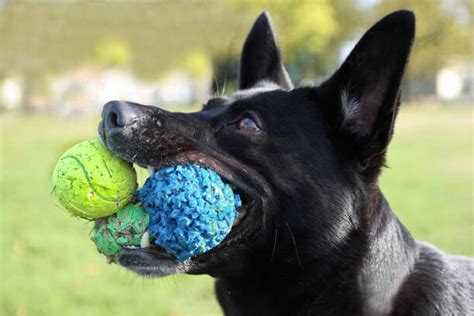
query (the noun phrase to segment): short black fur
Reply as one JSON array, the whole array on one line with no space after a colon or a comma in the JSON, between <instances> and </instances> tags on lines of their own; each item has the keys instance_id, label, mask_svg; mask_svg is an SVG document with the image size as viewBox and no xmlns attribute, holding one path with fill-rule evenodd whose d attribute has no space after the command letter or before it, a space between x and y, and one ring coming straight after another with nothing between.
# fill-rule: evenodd
<instances>
[{"instance_id":1,"label":"short black fur","mask_svg":"<svg viewBox=\"0 0 474 316\"><path fill-rule=\"evenodd\" d=\"M408 60L415 32L415 17L410 11L397 11L380 20L364 35L347 59L331 78L318 87L294 88L283 65L275 34L268 14L264 13L258 18L244 45L239 78L240 90L230 95L212 98L201 111L194 113L171 113L155 107L117 101L106 103L98 132L109 149L128 161L156 169L167 165L194 162L213 168L227 181L235 185L244 198L240 221L220 246L181 265L158 247L122 250L118 263L128 269L145 276L162 276L174 273L208 274L216 278L216 295L226 315L463 315L474 314L474 265L472 260L445 254L433 247L416 241L398 220L378 187L377 180L385 162L385 156L393 131L399 104L401 80Z\"/></svg>"}]
</instances>

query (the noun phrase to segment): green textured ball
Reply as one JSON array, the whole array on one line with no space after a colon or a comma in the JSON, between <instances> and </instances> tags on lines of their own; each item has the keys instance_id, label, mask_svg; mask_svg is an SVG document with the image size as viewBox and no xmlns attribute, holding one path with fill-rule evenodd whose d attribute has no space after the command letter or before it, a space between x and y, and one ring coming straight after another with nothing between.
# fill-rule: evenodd
<instances>
[{"instance_id":1,"label":"green textured ball","mask_svg":"<svg viewBox=\"0 0 474 316\"><path fill-rule=\"evenodd\" d=\"M123 246L132 246L139 247L142 237L148 226L149 222L149 217L148 213L144 212L139 204L127 204L125 207L118 211L118 213L108 217L96 220L95 225L91 239L93 240L96 245L99 252L105 255L112 260L119 255L120 251Z\"/></svg>"},{"instance_id":2,"label":"green textured ball","mask_svg":"<svg viewBox=\"0 0 474 316\"><path fill-rule=\"evenodd\" d=\"M68 150L60 157L54 169L52 179L53 191L62 206L74 215L86 219L94 219L111 215L115 213L131 199L137 188L136 173L131 164L114 155L102 145L97 138L79 143Z\"/></svg>"}]
</instances>

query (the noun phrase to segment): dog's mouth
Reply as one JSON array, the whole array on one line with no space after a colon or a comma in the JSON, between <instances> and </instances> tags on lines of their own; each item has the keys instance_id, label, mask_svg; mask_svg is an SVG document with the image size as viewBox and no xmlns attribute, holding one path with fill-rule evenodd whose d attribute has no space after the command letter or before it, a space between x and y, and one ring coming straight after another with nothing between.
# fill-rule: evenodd
<instances>
[{"instance_id":1,"label":"dog's mouth","mask_svg":"<svg viewBox=\"0 0 474 316\"><path fill-rule=\"evenodd\" d=\"M234 220L232 229L223 241L214 248L204 253L195 256L185 263L178 262L175 257L169 254L161 247L155 244L146 231L142 237L140 248L126 247L122 249L116 262L127 269L141 275L149 277L170 275L170 274L191 272L201 269L208 259L218 257L221 250L239 242L243 238L254 228L254 224L247 225L247 220L250 224L254 216L250 216L258 207L259 203L254 190L245 179L252 178L243 176L248 170L232 159L215 154L209 154L196 150L190 150L182 151L172 156L168 156L164 159L156 160L156 163L151 164L147 161L140 161L126 152L122 152L122 146L118 147L107 141L104 133L100 133L102 141L110 150L128 162L136 164L143 168L147 168L150 174L166 167L175 165L196 164L213 170L220 175L224 183L228 184L236 194L240 196L242 203L237 209L238 215Z\"/></svg>"}]
</instances>

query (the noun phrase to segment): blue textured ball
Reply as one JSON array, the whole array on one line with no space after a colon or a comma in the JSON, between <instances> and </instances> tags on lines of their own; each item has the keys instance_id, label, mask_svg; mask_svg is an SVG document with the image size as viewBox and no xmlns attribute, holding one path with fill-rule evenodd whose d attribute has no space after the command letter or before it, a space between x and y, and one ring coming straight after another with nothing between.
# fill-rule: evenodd
<instances>
[{"instance_id":1,"label":"blue textured ball","mask_svg":"<svg viewBox=\"0 0 474 316\"><path fill-rule=\"evenodd\" d=\"M181 165L164 168L150 176L139 191L138 196L143 203L144 210L150 214L150 221L148 229L149 234L155 238L154 242L162 247L170 254L176 257L178 261L183 262L188 261L192 256L206 252L219 244L231 230L235 218L238 214L236 210L241 204L240 197L232 191L229 185L224 183L218 174L214 171L195 164Z\"/></svg>"}]
</instances>

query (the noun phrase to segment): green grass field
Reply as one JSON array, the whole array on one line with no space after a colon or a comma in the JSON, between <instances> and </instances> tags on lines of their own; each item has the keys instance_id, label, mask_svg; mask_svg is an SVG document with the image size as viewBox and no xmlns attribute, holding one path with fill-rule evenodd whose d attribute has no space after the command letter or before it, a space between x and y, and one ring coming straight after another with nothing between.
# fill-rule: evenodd
<instances>
[{"instance_id":1,"label":"green grass field","mask_svg":"<svg viewBox=\"0 0 474 316\"><path fill-rule=\"evenodd\" d=\"M95 136L96 120L85 120L43 117L26 117L4 116L0 118L1 155L0 213L1 249L0 315L210 315L221 314L212 291L212 281L209 277L175 276L162 279L143 279L126 272L114 265L107 265L103 256L98 255L92 242L87 239L92 225L71 217L59 209L50 194L49 178L56 160L64 150L83 139ZM388 164L390 168L384 171L381 186L396 213L416 237L432 243L442 249L457 254L474 255L473 240L474 225L472 180L473 176L473 107L459 107L455 108L404 108L400 114L393 143L389 151Z\"/></svg>"}]
</instances>

